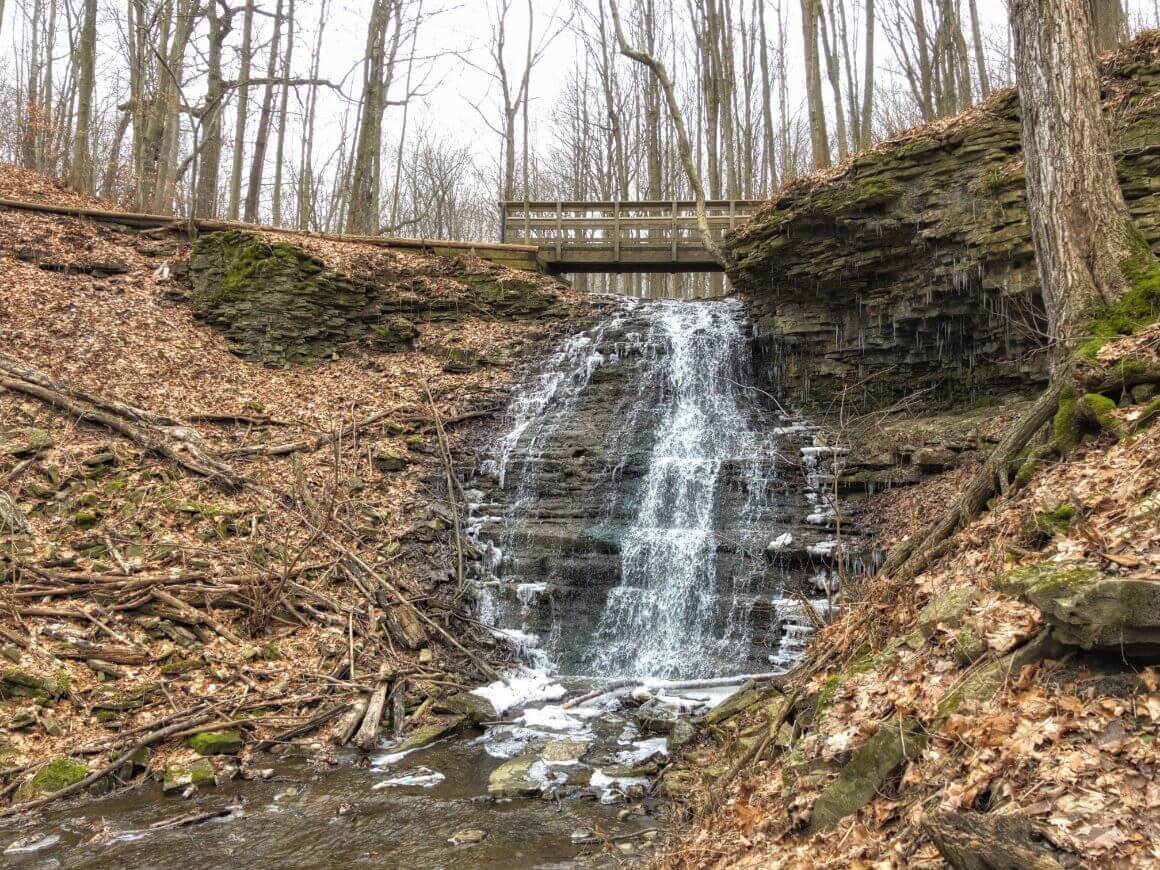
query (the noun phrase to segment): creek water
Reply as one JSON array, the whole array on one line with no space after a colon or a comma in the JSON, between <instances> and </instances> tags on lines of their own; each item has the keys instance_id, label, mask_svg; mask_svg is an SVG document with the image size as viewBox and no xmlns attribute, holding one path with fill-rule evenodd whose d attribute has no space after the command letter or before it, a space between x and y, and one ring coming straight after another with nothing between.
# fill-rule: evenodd
<instances>
[{"instance_id":1,"label":"creek water","mask_svg":"<svg viewBox=\"0 0 1160 870\"><path fill-rule=\"evenodd\" d=\"M754 387L745 315L735 301L619 301L591 328L565 340L520 384L510 405L507 428L467 487L471 535L483 557L472 565L480 616L494 626L498 643L512 644L522 663L505 680L479 690L504 722L400 757L386 745L368 761L308 746L301 757L271 760L272 777L263 781L234 781L182 801L162 796L157 786L57 809L0 827L0 847L11 866L251 866L558 867L611 860L591 836L617 837L613 858L634 847L632 837L658 825L650 778L667 756L666 731L721 701L733 688L678 688L671 681L781 670L795 662L834 583L833 507L825 494L827 449L816 444L810 427L786 418ZM155 822L195 810L229 810L228 814L196 826L151 831ZM644 684L568 708L565 699L628 676ZM466 828L486 832L481 842L455 845L450 838ZM497 770L512 773L497 789Z\"/></svg>"}]
</instances>

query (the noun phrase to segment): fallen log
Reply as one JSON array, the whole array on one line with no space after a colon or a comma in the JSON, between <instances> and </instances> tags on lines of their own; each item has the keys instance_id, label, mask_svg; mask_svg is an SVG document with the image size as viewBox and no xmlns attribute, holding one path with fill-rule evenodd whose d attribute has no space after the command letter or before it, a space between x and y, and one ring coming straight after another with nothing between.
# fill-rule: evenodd
<instances>
[{"instance_id":1,"label":"fallen log","mask_svg":"<svg viewBox=\"0 0 1160 870\"><path fill-rule=\"evenodd\" d=\"M384 665L380 670L378 682L368 701L366 712L357 733L353 739L354 745L363 751L368 752L375 748L380 724L384 710L390 683L390 674Z\"/></svg>"}]
</instances>

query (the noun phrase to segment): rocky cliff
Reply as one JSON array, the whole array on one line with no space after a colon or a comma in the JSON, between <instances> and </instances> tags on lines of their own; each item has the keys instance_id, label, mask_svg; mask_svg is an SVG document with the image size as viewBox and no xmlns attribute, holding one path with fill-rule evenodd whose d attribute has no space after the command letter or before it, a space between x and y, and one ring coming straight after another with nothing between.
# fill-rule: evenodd
<instances>
[{"instance_id":1,"label":"rocky cliff","mask_svg":"<svg viewBox=\"0 0 1160 870\"><path fill-rule=\"evenodd\" d=\"M1037 352L1041 305L1026 208L1018 99L1009 89L968 113L886 142L829 173L792 184L728 241L738 264L731 277L736 288L750 301L764 376L793 400L823 411L838 401L880 405L917 392L930 404L973 397L982 392L1033 386L1044 378L1044 358ZM1160 247L1160 48L1154 37L1143 39L1103 62L1105 113L1111 128L1121 186L1136 222L1153 247Z\"/></svg>"}]
</instances>

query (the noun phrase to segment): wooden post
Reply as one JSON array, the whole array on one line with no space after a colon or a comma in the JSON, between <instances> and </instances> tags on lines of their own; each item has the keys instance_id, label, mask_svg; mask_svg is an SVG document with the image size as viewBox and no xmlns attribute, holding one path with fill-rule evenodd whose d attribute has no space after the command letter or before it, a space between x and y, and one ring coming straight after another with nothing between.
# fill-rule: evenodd
<instances>
[{"instance_id":1,"label":"wooden post","mask_svg":"<svg viewBox=\"0 0 1160 870\"><path fill-rule=\"evenodd\" d=\"M500 243L505 243L508 241L507 236L507 203L500 201L499 206L500 234L499 239Z\"/></svg>"},{"instance_id":2,"label":"wooden post","mask_svg":"<svg viewBox=\"0 0 1160 870\"><path fill-rule=\"evenodd\" d=\"M678 210L678 201L673 199L671 207L671 255L674 266L677 262L678 256L678 220L677 216Z\"/></svg>"},{"instance_id":3,"label":"wooden post","mask_svg":"<svg viewBox=\"0 0 1160 870\"><path fill-rule=\"evenodd\" d=\"M621 228L620 213L621 205L618 199L614 204L614 215L613 230L614 234L613 241L613 258L614 262L619 263L621 254L620 249L620 234Z\"/></svg>"},{"instance_id":4,"label":"wooden post","mask_svg":"<svg viewBox=\"0 0 1160 870\"><path fill-rule=\"evenodd\" d=\"M530 208L528 202L525 200L523 208L524 224L524 244L531 244L530 231Z\"/></svg>"},{"instance_id":5,"label":"wooden post","mask_svg":"<svg viewBox=\"0 0 1160 870\"><path fill-rule=\"evenodd\" d=\"M562 201L556 201L556 254L557 260L562 260L562 246L563 240L562 231Z\"/></svg>"},{"instance_id":6,"label":"wooden post","mask_svg":"<svg viewBox=\"0 0 1160 870\"><path fill-rule=\"evenodd\" d=\"M731 199L729 203L729 229L732 231L735 227L736 201Z\"/></svg>"}]
</instances>

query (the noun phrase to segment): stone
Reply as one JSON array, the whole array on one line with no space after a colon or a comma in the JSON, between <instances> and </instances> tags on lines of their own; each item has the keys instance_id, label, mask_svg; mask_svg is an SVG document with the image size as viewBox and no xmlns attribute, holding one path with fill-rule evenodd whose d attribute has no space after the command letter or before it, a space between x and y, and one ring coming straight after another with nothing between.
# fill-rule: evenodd
<instances>
[{"instance_id":1,"label":"stone","mask_svg":"<svg viewBox=\"0 0 1160 870\"><path fill-rule=\"evenodd\" d=\"M529 754L506 761L489 775L488 791L493 797L504 798L533 797L539 795L542 789L542 781L532 773L532 769L540 760L535 754Z\"/></svg>"},{"instance_id":2,"label":"stone","mask_svg":"<svg viewBox=\"0 0 1160 870\"><path fill-rule=\"evenodd\" d=\"M955 467L958 462L958 454L944 447L924 447L914 451L911 457L912 463L927 471L940 471Z\"/></svg>"},{"instance_id":3,"label":"stone","mask_svg":"<svg viewBox=\"0 0 1160 870\"><path fill-rule=\"evenodd\" d=\"M0 434L0 453L17 458L24 458L35 454L52 446L54 442L50 434L47 430L35 427L25 427Z\"/></svg>"},{"instance_id":4,"label":"stone","mask_svg":"<svg viewBox=\"0 0 1160 870\"><path fill-rule=\"evenodd\" d=\"M939 625L954 627L960 624L964 615L980 596L979 590L972 586L961 586L932 598L920 612L917 621L919 631L927 638L931 637Z\"/></svg>"},{"instance_id":5,"label":"stone","mask_svg":"<svg viewBox=\"0 0 1160 870\"><path fill-rule=\"evenodd\" d=\"M386 323L372 328L368 340L372 347L378 350L391 351L399 351L411 348L420 333L412 321L397 315L387 319Z\"/></svg>"},{"instance_id":6,"label":"stone","mask_svg":"<svg viewBox=\"0 0 1160 870\"><path fill-rule=\"evenodd\" d=\"M474 724L478 723L499 720L499 713L488 699L470 692L460 692L435 702L434 707L435 711L457 714L465 717Z\"/></svg>"},{"instance_id":7,"label":"stone","mask_svg":"<svg viewBox=\"0 0 1160 870\"><path fill-rule=\"evenodd\" d=\"M411 456L388 448L381 448L372 453L372 461L378 471L385 473L397 473L407 468L414 460Z\"/></svg>"},{"instance_id":8,"label":"stone","mask_svg":"<svg viewBox=\"0 0 1160 870\"><path fill-rule=\"evenodd\" d=\"M1003 578L1001 587L1039 608L1058 642L1087 649L1113 649L1130 655L1160 652L1160 582L1103 574L1098 568L1078 562L1042 563L1011 572Z\"/></svg>"},{"instance_id":9,"label":"stone","mask_svg":"<svg viewBox=\"0 0 1160 870\"><path fill-rule=\"evenodd\" d=\"M466 829L455 832L447 842L457 846L475 844L483 841L487 835L485 831L477 829Z\"/></svg>"},{"instance_id":10,"label":"stone","mask_svg":"<svg viewBox=\"0 0 1160 870\"><path fill-rule=\"evenodd\" d=\"M397 753L411 751L426 746L454 733L461 729L467 720L465 716L459 716L452 719L442 720L417 728L410 733L398 744L391 748L391 753Z\"/></svg>"},{"instance_id":11,"label":"stone","mask_svg":"<svg viewBox=\"0 0 1160 870\"><path fill-rule=\"evenodd\" d=\"M925 745L926 739L915 722L907 720L902 727L890 722L883 723L872 737L856 751L835 780L826 787L813 806L807 831L811 835L831 830L842 819L858 811L876 796L890 777L897 773L908 760L917 756Z\"/></svg>"},{"instance_id":12,"label":"stone","mask_svg":"<svg viewBox=\"0 0 1160 870\"><path fill-rule=\"evenodd\" d=\"M654 700L641 705L633 714L633 719L642 733L650 734L666 735L672 731L677 719L677 713L673 708L658 701Z\"/></svg>"},{"instance_id":13,"label":"stone","mask_svg":"<svg viewBox=\"0 0 1160 870\"><path fill-rule=\"evenodd\" d=\"M937 708L938 716L944 717L956 711L964 701L984 703L992 699L1009 679L1015 678L1023 667L1039 659L1052 656L1061 651L1061 647L1055 642L1048 631L1043 631L1037 636L1009 654L983 665L971 672L940 699Z\"/></svg>"},{"instance_id":14,"label":"stone","mask_svg":"<svg viewBox=\"0 0 1160 870\"><path fill-rule=\"evenodd\" d=\"M19 787L17 794L18 800L26 800L34 797L53 793L83 780L89 773L87 766L81 761L61 756L42 767L28 780Z\"/></svg>"},{"instance_id":15,"label":"stone","mask_svg":"<svg viewBox=\"0 0 1160 870\"><path fill-rule=\"evenodd\" d=\"M65 694L69 688L68 674L63 672L55 677L43 677L22 669L13 667L4 669L0 682L0 698L9 699L25 698L43 702L58 698Z\"/></svg>"},{"instance_id":16,"label":"stone","mask_svg":"<svg viewBox=\"0 0 1160 870\"><path fill-rule=\"evenodd\" d=\"M681 716L675 721L672 729L668 735L666 745L671 753L686 746L694 740L697 735L697 729L693 722L687 717Z\"/></svg>"},{"instance_id":17,"label":"stone","mask_svg":"<svg viewBox=\"0 0 1160 870\"><path fill-rule=\"evenodd\" d=\"M242 744L241 734L236 730L222 730L201 732L188 738L187 743L191 748L202 756L221 755L233 755L240 751Z\"/></svg>"},{"instance_id":18,"label":"stone","mask_svg":"<svg viewBox=\"0 0 1160 870\"><path fill-rule=\"evenodd\" d=\"M555 764L561 764L577 761L587 750L590 744L588 740L569 738L561 738L548 742L541 753L541 757L544 761Z\"/></svg>"},{"instance_id":19,"label":"stone","mask_svg":"<svg viewBox=\"0 0 1160 870\"><path fill-rule=\"evenodd\" d=\"M1148 402L1157 395L1157 386L1154 384L1140 384L1132 387L1130 393L1132 401L1137 404L1143 404Z\"/></svg>"},{"instance_id":20,"label":"stone","mask_svg":"<svg viewBox=\"0 0 1160 870\"><path fill-rule=\"evenodd\" d=\"M207 758L199 758L187 764L174 763L167 766L164 773L162 789L164 794L182 793L191 786L207 786L215 783L215 769L212 762Z\"/></svg>"}]
</instances>

